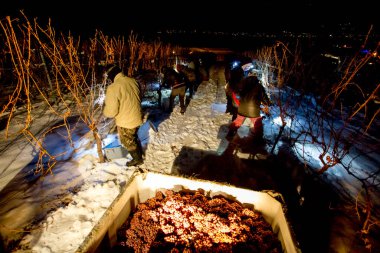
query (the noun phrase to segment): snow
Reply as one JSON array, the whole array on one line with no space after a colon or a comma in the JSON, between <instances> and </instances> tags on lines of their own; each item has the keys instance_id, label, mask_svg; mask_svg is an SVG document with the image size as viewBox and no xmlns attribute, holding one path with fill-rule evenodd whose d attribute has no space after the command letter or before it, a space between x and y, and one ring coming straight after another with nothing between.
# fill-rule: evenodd
<instances>
[{"instance_id":1,"label":"snow","mask_svg":"<svg viewBox=\"0 0 380 253\"><path fill-rule=\"evenodd\" d=\"M129 168L125 165L130 157L116 159L102 163L98 163L96 147L86 126L72 117L71 122L76 126L73 130L74 147L65 141L65 129L57 129L49 134L47 140L48 150L54 154L61 154L52 172L42 177L34 172L38 154L32 144L21 136L14 136L8 139L1 137L0 176L1 203L0 208L0 232L6 240L22 240L16 252L75 252L120 192L121 188L132 175L136 168ZM138 132L145 151L145 160L140 169L170 174L188 174L207 155L220 155L225 151L229 144L225 137L231 116L225 113L225 101L222 88L211 82L203 82L191 100L184 115L180 115L178 104L170 115L158 109L146 109L144 123ZM354 196L362 189L359 181L338 165L327 171L325 178L347 191L349 195ZM379 151L366 156L361 156L360 160L355 160L356 154L350 154L343 163L350 163L365 176L377 169L379 164ZM33 112L35 116L32 132L37 133L58 122L53 114L41 105L36 107ZM311 168L319 169L322 165L318 159L320 152L312 143L304 144L296 142L295 149L302 159L306 153L310 160L306 161ZM273 107L271 116L264 119L265 138L274 139L278 133L281 122L278 109ZM287 118L286 132L292 124L295 129L302 129L304 112L299 105L299 119ZM117 138L117 134L111 131L103 141L106 146ZM249 125L243 125L238 132L240 138L248 135ZM240 151L237 155L243 158L248 157ZM375 136L369 136L370 140L378 142ZM279 142L277 150L286 143ZM373 204L379 207L378 197ZM156 125L157 133L149 124ZM18 116L22 120L21 107ZM264 152L262 157L266 158L268 154ZM4 129L0 133L4 137Z\"/></svg>"}]
</instances>

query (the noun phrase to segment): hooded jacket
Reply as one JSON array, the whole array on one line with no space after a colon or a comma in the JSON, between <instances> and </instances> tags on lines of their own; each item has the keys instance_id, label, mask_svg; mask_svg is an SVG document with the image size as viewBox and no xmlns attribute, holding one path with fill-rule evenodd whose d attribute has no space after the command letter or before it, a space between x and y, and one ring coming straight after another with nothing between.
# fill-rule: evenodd
<instances>
[{"instance_id":1,"label":"hooded jacket","mask_svg":"<svg viewBox=\"0 0 380 253\"><path fill-rule=\"evenodd\" d=\"M114 82L107 87L105 101L105 106L103 112L103 116L110 118L115 118L116 125L121 127L130 129L138 127L143 123L142 120L141 99L139 86L136 80L132 78L126 76L122 73L118 73L114 78Z\"/></svg>"},{"instance_id":2,"label":"hooded jacket","mask_svg":"<svg viewBox=\"0 0 380 253\"><path fill-rule=\"evenodd\" d=\"M238 108L238 114L247 117L251 118L255 118L260 116L260 104L263 103L270 106L270 101L266 93L264 88L261 84L257 77L253 76L249 76L242 80L242 90L240 93L240 104Z\"/></svg>"}]
</instances>

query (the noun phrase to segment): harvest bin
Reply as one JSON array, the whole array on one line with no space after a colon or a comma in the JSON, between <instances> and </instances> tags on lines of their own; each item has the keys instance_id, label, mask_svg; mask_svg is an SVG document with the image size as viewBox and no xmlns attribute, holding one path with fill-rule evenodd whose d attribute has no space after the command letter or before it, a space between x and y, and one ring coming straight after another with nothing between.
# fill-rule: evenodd
<instances>
[{"instance_id":1,"label":"harvest bin","mask_svg":"<svg viewBox=\"0 0 380 253\"><path fill-rule=\"evenodd\" d=\"M124 158L127 156L128 152L120 143L119 139L117 137L115 140L103 148L104 152L104 154L106 157L106 158L111 160L114 159Z\"/></svg>"},{"instance_id":2,"label":"harvest bin","mask_svg":"<svg viewBox=\"0 0 380 253\"><path fill-rule=\"evenodd\" d=\"M169 189L176 191L186 189L193 190L202 189L209 192L211 197L215 195L222 195L228 198L237 200L243 204L247 204L254 205L255 210L260 211L267 222L271 225L273 230L277 235L282 244L283 252L290 253L297 253L301 251L295 246L281 203L267 193L244 189L209 181L196 179L192 179L152 172L147 172L141 173L136 171L125 186L122 188L121 192L105 213L98 223L93 229L82 244L77 251L78 253L99 252L108 252L117 244L117 231L126 220L138 203L143 203L148 199L154 197L158 190Z\"/></svg>"}]
</instances>

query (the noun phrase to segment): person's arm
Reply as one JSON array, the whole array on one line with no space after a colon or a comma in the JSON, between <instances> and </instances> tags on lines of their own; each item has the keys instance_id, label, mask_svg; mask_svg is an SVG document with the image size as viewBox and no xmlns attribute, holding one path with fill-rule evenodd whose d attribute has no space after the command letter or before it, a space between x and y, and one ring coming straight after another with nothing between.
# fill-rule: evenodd
<instances>
[{"instance_id":1,"label":"person's arm","mask_svg":"<svg viewBox=\"0 0 380 253\"><path fill-rule=\"evenodd\" d=\"M236 105L239 106L240 104L240 100L238 98L236 93L234 92L232 92L232 97Z\"/></svg>"},{"instance_id":2,"label":"person's arm","mask_svg":"<svg viewBox=\"0 0 380 253\"><path fill-rule=\"evenodd\" d=\"M266 92L264 87L261 85L262 100L261 104L263 105L261 109L262 109L262 110L266 115L270 115L269 105L270 106L272 104Z\"/></svg>"},{"instance_id":3,"label":"person's arm","mask_svg":"<svg viewBox=\"0 0 380 253\"><path fill-rule=\"evenodd\" d=\"M110 118L114 118L119 112L119 101L117 97L115 92L112 90L110 86L107 89L106 93L104 110L103 111L103 115L106 117Z\"/></svg>"}]
</instances>

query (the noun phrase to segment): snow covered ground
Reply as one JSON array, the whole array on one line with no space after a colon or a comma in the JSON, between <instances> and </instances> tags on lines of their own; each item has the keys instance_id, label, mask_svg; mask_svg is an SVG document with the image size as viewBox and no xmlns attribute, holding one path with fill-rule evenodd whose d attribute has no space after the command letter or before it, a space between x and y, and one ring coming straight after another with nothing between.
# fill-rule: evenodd
<instances>
[{"instance_id":1,"label":"snow covered ground","mask_svg":"<svg viewBox=\"0 0 380 253\"><path fill-rule=\"evenodd\" d=\"M117 159L100 164L97 160L96 147L85 125L72 119L76 126L74 133L75 146L71 147L64 139L64 129L58 129L48 137L49 151L56 154L66 151L55 167L52 174L41 177L33 173L37 154L33 146L21 136L10 140L1 139L0 146L1 153L0 160L0 232L7 246L21 239L17 252L75 252L80 245L119 193L122 185L129 179L136 168L129 168L125 165L129 157ZM253 156L240 151L234 156L219 160L231 145L225 138L231 115L225 113L225 102L222 91L223 87L219 87L212 83L203 82L190 102L184 115L180 114L178 105L170 115L158 109L146 109L145 122L138 132L145 151L145 162L140 168L144 170L155 171L170 174L199 175L210 179L234 183L257 190L271 190L270 185L263 182L273 180L264 173L265 169L259 168L268 159L271 141ZM330 222L325 242L338 251L345 247L346 251L361 247L354 244L359 241L354 230L359 228L350 226L348 233L337 233L341 228L343 219L345 224L353 222L344 218ZM361 187L355 179L342 169L336 168L325 177L350 192L360 191ZM36 117L33 131L37 132L56 122L54 117L41 106L35 108ZM264 134L267 139L273 139L278 132L279 126L276 122L278 110L273 108L272 117L264 119L265 130ZM302 240L312 244L318 234L327 231L315 231L311 234L298 235ZM248 135L249 125L244 125L238 131L240 138ZM116 138L116 133L110 133L104 141L105 146ZM374 154L375 159L364 162L378 168L378 154ZM315 203L325 191L321 189L312 189L316 196ZM305 219L314 220L314 224L320 222L319 217L304 215ZM299 186L302 182L304 176L296 173L291 178L299 178ZM149 121L157 127L157 133L150 126ZM290 162L290 158L275 162ZM305 203L310 203L306 196ZM247 171L249 176L243 177ZM230 167L239 164L243 166ZM338 238L332 241L331 237Z\"/></svg>"}]
</instances>

